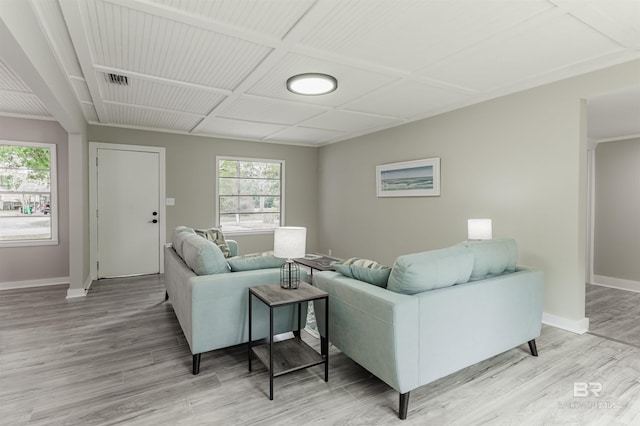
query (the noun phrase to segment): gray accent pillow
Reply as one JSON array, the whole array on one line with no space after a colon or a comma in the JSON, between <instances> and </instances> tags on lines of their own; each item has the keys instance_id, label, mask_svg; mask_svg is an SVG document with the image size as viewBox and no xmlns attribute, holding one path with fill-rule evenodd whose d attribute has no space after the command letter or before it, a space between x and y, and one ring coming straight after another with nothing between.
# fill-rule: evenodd
<instances>
[{"instance_id":1,"label":"gray accent pillow","mask_svg":"<svg viewBox=\"0 0 640 426\"><path fill-rule=\"evenodd\" d=\"M376 261L365 259L355 258L351 258L342 262L334 264L333 266L335 270L345 276L384 288L386 288L391 271L390 267L383 265Z\"/></svg>"},{"instance_id":2,"label":"gray accent pillow","mask_svg":"<svg viewBox=\"0 0 640 426\"><path fill-rule=\"evenodd\" d=\"M225 258L231 257L231 252L226 241L222 231L218 228L209 228L207 229L194 229L195 233L210 241L214 242L218 246L222 252Z\"/></svg>"},{"instance_id":3,"label":"gray accent pillow","mask_svg":"<svg viewBox=\"0 0 640 426\"><path fill-rule=\"evenodd\" d=\"M266 252L256 253L228 258L227 261L231 268L231 271L236 272L261 269L278 268L282 266L285 262L285 259L275 257L272 250Z\"/></svg>"}]
</instances>

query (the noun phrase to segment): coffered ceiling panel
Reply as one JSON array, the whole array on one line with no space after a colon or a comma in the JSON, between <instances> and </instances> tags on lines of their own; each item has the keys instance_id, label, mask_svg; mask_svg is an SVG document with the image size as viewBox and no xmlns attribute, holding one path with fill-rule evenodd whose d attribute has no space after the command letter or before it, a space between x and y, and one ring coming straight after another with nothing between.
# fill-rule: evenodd
<instances>
[{"instance_id":1,"label":"coffered ceiling panel","mask_svg":"<svg viewBox=\"0 0 640 426\"><path fill-rule=\"evenodd\" d=\"M200 116L175 112L143 108L117 104L106 103L105 105L110 120L108 124L116 124L130 126L138 126L150 128L165 129L179 131L187 131L197 124L201 120Z\"/></svg>"},{"instance_id":2,"label":"coffered ceiling panel","mask_svg":"<svg viewBox=\"0 0 640 426\"><path fill-rule=\"evenodd\" d=\"M313 0L284 0L272 1L238 0L211 1L205 0L193 1L177 0L150 0L156 3L162 4L170 8L184 11L194 15L229 24L241 28L270 36L282 38L307 11L314 2Z\"/></svg>"},{"instance_id":3,"label":"coffered ceiling panel","mask_svg":"<svg viewBox=\"0 0 640 426\"><path fill-rule=\"evenodd\" d=\"M346 133L356 132L378 127L379 128L389 127L389 125L399 125L405 121L394 118L374 115L344 110L332 110L307 120L302 125L316 128L342 131Z\"/></svg>"},{"instance_id":4,"label":"coffered ceiling panel","mask_svg":"<svg viewBox=\"0 0 640 426\"><path fill-rule=\"evenodd\" d=\"M271 50L267 47L182 22L154 15L98 0L87 0L86 7L89 44L95 63L119 69L186 82L195 83L225 89L234 89L260 63Z\"/></svg>"},{"instance_id":5,"label":"coffered ceiling panel","mask_svg":"<svg viewBox=\"0 0 640 426\"><path fill-rule=\"evenodd\" d=\"M314 141L318 141L323 142L332 140L340 136L341 132L329 130L308 128L304 127L289 127L280 132L277 133L270 137L266 138L267 140L291 142L294 143L300 143L300 141L308 143L314 143Z\"/></svg>"},{"instance_id":6,"label":"coffered ceiling panel","mask_svg":"<svg viewBox=\"0 0 640 426\"><path fill-rule=\"evenodd\" d=\"M187 112L202 115L208 114L224 97L220 93L198 89L168 84L135 78L127 78L127 85L111 83L105 74L97 76L101 92L105 100L128 104L156 107L176 111Z\"/></svg>"},{"instance_id":7,"label":"coffered ceiling panel","mask_svg":"<svg viewBox=\"0 0 640 426\"><path fill-rule=\"evenodd\" d=\"M202 129L203 133L220 135L228 137L254 140L263 139L287 127L279 125L260 123L256 123L244 120L236 120L221 118L214 118L204 125Z\"/></svg>"},{"instance_id":8,"label":"coffered ceiling panel","mask_svg":"<svg viewBox=\"0 0 640 426\"><path fill-rule=\"evenodd\" d=\"M0 91L0 110L4 111L10 114L30 116L36 116L49 117L50 115L43 104L36 95L29 93L15 93Z\"/></svg>"},{"instance_id":9,"label":"coffered ceiling panel","mask_svg":"<svg viewBox=\"0 0 640 426\"><path fill-rule=\"evenodd\" d=\"M31 93L30 88L14 73L12 69L1 60L0 61L0 90L12 91L17 92L27 93Z\"/></svg>"},{"instance_id":10,"label":"coffered ceiling panel","mask_svg":"<svg viewBox=\"0 0 640 426\"><path fill-rule=\"evenodd\" d=\"M26 0L34 12L88 122L100 124L229 138L316 146L337 142L512 93L640 58L640 0L182 0ZM0 65L0 114L46 117L46 109L33 94ZM298 96L286 90L286 79L296 74L321 72L338 78L338 90L323 96Z\"/></svg>"},{"instance_id":11,"label":"coffered ceiling panel","mask_svg":"<svg viewBox=\"0 0 640 426\"><path fill-rule=\"evenodd\" d=\"M355 57L391 68L412 71L425 65L433 63L500 31L512 27L537 14L552 7L546 0L530 1L400 1L396 2L360 0L356 1L336 2L335 6L301 42L306 46L338 53L347 57Z\"/></svg>"},{"instance_id":12,"label":"coffered ceiling panel","mask_svg":"<svg viewBox=\"0 0 640 426\"><path fill-rule=\"evenodd\" d=\"M0 111L8 115L22 115L32 117L50 118L50 114L40 100L10 67L0 59Z\"/></svg>"},{"instance_id":13,"label":"coffered ceiling panel","mask_svg":"<svg viewBox=\"0 0 640 426\"><path fill-rule=\"evenodd\" d=\"M405 81L363 97L356 101L346 105L347 109L366 112L374 114L381 114L392 117L397 117L407 120L427 115L431 112L435 114L444 111L450 105L454 105L472 99L470 94L450 89L446 89L413 81ZM403 99L402 102L391 103L387 101L391 93Z\"/></svg>"},{"instance_id":14,"label":"coffered ceiling panel","mask_svg":"<svg viewBox=\"0 0 640 426\"><path fill-rule=\"evenodd\" d=\"M603 57L622 50L620 45L569 15L553 13L553 16L545 15L531 21L525 26L514 28L498 37L490 39L471 48L454 55L425 71L426 76L444 80L480 91L488 91L547 73L555 71L599 57ZM465 70L469 66L475 70L472 74ZM543 50L535 47L541 45L546 46ZM524 50L528 55L521 55Z\"/></svg>"},{"instance_id":15,"label":"coffered ceiling panel","mask_svg":"<svg viewBox=\"0 0 640 426\"><path fill-rule=\"evenodd\" d=\"M277 101L251 96L244 96L239 99L228 109L221 114L222 117L240 119L244 119L255 122L271 123L280 124L293 125L313 116L322 113L324 109L311 105L300 104L292 102Z\"/></svg>"}]
</instances>

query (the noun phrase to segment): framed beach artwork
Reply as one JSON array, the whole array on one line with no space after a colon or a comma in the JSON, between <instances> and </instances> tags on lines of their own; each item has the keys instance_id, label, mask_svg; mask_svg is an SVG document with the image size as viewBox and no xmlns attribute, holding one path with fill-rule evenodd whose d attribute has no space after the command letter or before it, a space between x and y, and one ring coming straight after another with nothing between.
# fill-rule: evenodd
<instances>
[{"instance_id":1,"label":"framed beach artwork","mask_svg":"<svg viewBox=\"0 0 640 426\"><path fill-rule=\"evenodd\" d=\"M401 197L424 196L440 196L440 158L431 158L404 162L380 165L376 166L376 175L377 197Z\"/></svg>"}]
</instances>

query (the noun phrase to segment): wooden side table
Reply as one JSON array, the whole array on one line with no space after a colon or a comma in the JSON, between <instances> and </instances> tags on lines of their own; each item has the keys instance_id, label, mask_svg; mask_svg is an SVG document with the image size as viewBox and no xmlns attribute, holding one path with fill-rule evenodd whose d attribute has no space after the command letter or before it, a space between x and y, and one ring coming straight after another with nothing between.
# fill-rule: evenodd
<instances>
[{"instance_id":1,"label":"wooden side table","mask_svg":"<svg viewBox=\"0 0 640 426\"><path fill-rule=\"evenodd\" d=\"M293 260L297 263L309 267L311 271L310 276L312 279L313 275L313 270L326 271L334 271L333 265L334 263L342 261L342 259L324 255L318 255L318 257L313 259L303 258L297 258Z\"/></svg>"},{"instance_id":2,"label":"wooden side table","mask_svg":"<svg viewBox=\"0 0 640 426\"><path fill-rule=\"evenodd\" d=\"M319 353L302 340L300 335L301 323L301 304L314 300L325 299L325 312L326 328L328 332L329 299L327 293L302 281L297 289L284 289L278 284L259 286L249 288L248 308L249 310L248 363L249 372L252 370L252 359L254 354L269 370L270 379L269 390L269 399L273 401L273 378L295 371L324 363L325 370L323 379L328 382L328 361L329 357L328 344L328 334L321 340L321 353ZM273 341L274 331L273 312L275 308L293 304L298 304L298 326L297 331L291 339L275 342ZM268 343L255 345L252 339L252 297L256 297L262 302L269 307L269 332Z\"/></svg>"}]
</instances>

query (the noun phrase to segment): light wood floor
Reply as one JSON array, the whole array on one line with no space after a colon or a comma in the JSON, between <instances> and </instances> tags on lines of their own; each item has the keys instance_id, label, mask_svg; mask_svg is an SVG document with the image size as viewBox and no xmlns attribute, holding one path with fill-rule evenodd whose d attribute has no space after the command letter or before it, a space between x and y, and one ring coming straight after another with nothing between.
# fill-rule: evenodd
<instances>
[{"instance_id":1,"label":"light wood floor","mask_svg":"<svg viewBox=\"0 0 640 426\"><path fill-rule=\"evenodd\" d=\"M0 291L0 425L149 425L304 424L327 425L425 425L640 425L640 348L586 333L581 336L547 326L538 340L539 358L532 357L524 345L411 392L408 420L397 419L398 394L332 347L328 384L324 382L320 366L275 379L275 401L268 400L268 372L255 361L253 373L247 371L245 347L241 346L203 354L200 375L191 375L191 356L170 304L163 302L164 290L161 276L107 280L95 283L86 298L65 300L66 286ZM601 382L601 397L574 397L575 382ZM317 345L317 340L307 335L307 340Z\"/></svg>"},{"instance_id":2,"label":"light wood floor","mask_svg":"<svg viewBox=\"0 0 640 426\"><path fill-rule=\"evenodd\" d=\"M586 300L585 315L590 319L589 333L619 341L640 348L640 293L593 285L586 285Z\"/></svg>"}]
</instances>

